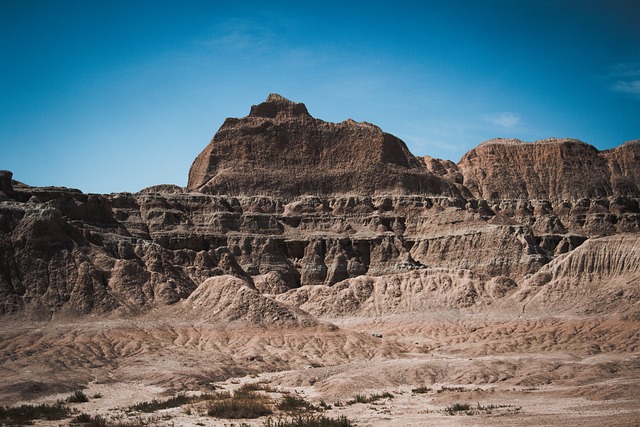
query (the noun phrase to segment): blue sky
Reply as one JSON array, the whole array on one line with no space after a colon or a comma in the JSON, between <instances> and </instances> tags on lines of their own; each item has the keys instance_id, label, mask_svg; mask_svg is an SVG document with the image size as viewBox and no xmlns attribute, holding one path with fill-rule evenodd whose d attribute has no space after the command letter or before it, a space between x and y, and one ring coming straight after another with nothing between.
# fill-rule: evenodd
<instances>
[{"instance_id":1,"label":"blue sky","mask_svg":"<svg viewBox=\"0 0 640 427\"><path fill-rule=\"evenodd\" d=\"M367 2L141 1L0 0L0 168L14 171L14 179L33 185L60 185L98 193L140 190L147 186L164 183L185 185L192 160L208 143L226 117L242 117L273 92L306 104L312 116L337 123L348 118L371 122L404 140L415 155L426 155L458 161L466 151L493 137L511 137L529 141L551 137L573 137L605 150L640 136L640 0L468 0Z\"/></svg>"}]
</instances>

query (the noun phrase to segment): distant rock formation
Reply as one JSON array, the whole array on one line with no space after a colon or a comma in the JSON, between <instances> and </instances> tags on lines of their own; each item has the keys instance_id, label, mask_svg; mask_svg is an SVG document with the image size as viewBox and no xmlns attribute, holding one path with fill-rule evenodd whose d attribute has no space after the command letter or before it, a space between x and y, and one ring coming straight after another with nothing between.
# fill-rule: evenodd
<instances>
[{"instance_id":1,"label":"distant rock formation","mask_svg":"<svg viewBox=\"0 0 640 427\"><path fill-rule=\"evenodd\" d=\"M455 186L430 173L410 152L401 140L368 123L360 123L350 120L340 123L328 123L310 116L304 104L293 102L279 95L271 94L264 103L252 107L249 116L239 119L227 119L206 148L195 160L189 173L188 190L211 194L240 195L266 195L290 198L305 195L325 196L339 194L369 195L380 194L425 194L455 196L460 194Z\"/></svg>"},{"instance_id":2,"label":"distant rock formation","mask_svg":"<svg viewBox=\"0 0 640 427\"><path fill-rule=\"evenodd\" d=\"M481 144L464 155L458 165L463 177L463 183L476 197L488 200L521 199L528 200L547 200L554 203L579 200L609 197L614 195L635 197L639 194L640 176L640 141L629 142L617 148L600 153L595 147L573 139L551 139L527 143L517 140L494 139Z\"/></svg>"},{"instance_id":3,"label":"distant rock formation","mask_svg":"<svg viewBox=\"0 0 640 427\"><path fill-rule=\"evenodd\" d=\"M614 196L638 196L640 184L640 141L630 141L614 149L600 152L594 147L574 139L551 139L527 143L513 139L494 139L483 143L466 153L458 164L429 157L419 158L412 155L401 140L368 123L358 123L350 120L340 123L330 123L311 117L304 104L293 102L279 95L271 94L264 103L252 107L249 116L239 119L227 119L210 143L194 162L189 173L188 190L220 195L265 195L290 198L301 196L408 194L434 195L492 200L546 200L554 203Z\"/></svg>"},{"instance_id":4,"label":"distant rock formation","mask_svg":"<svg viewBox=\"0 0 640 427\"><path fill-rule=\"evenodd\" d=\"M457 296L445 294L447 287L438 287L438 301L455 301L455 308L492 300L529 283L543 267L573 251L594 237L640 232L640 141L633 141L603 152L577 140L557 139L526 143L515 140L489 140L464 155L460 162L413 156L402 141L369 124L349 121L335 124L312 118L304 105L271 94L264 103L252 107L248 117L227 120L190 169L188 188L166 185L153 186L134 194L87 195L75 189L31 187L13 180L11 172L0 171L0 314L22 313L32 317L71 316L118 311L133 313L206 295L192 293L213 276L234 276L207 282L207 298L223 298L222 291L241 292L256 304L277 311L283 308L255 294L280 294L305 285L332 285L361 276L420 277L422 282L469 277L479 298L465 296L470 287L455 290ZM334 290L294 292L281 300L358 291L370 281L349 281ZM261 319L251 307L244 307L256 319ZM408 295L419 288L403 289ZM218 281L234 285L218 287Z\"/></svg>"}]
</instances>

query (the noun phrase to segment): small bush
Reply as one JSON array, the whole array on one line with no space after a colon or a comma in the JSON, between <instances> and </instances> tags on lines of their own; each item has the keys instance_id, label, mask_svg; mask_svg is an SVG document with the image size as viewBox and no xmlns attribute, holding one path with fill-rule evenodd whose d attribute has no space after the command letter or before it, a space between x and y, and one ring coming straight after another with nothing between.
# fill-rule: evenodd
<instances>
[{"instance_id":1,"label":"small bush","mask_svg":"<svg viewBox=\"0 0 640 427\"><path fill-rule=\"evenodd\" d=\"M251 419L273 414L272 410L262 402L256 400L237 398L235 397L231 399L215 401L208 405L207 414L212 417L228 419Z\"/></svg>"},{"instance_id":2,"label":"small bush","mask_svg":"<svg viewBox=\"0 0 640 427\"><path fill-rule=\"evenodd\" d=\"M392 398L394 397L390 392L386 392L381 394L365 395L361 395L359 394L355 396L355 398L346 402L347 405L351 405L357 403L372 403L382 399L388 398Z\"/></svg>"},{"instance_id":3,"label":"small bush","mask_svg":"<svg viewBox=\"0 0 640 427\"><path fill-rule=\"evenodd\" d=\"M155 411L177 407L190 403L194 403L200 401L216 399L229 397L231 395L227 392L211 394L204 394L197 396L187 396L186 394L182 393L164 400L153 399L152 401L149 401L138 403L129 407L129 410L147 413L155 412Z\"/></svg>"},{"instance_id":4,"label":"small bush","mask_svg":"<svg viewBox=\"0 0 640 427\"><path fill-rule=\"evenodd\" d=\"M339 418L333 418L322 416L299 416L288 421L279 421L275 424L269 424L273 427L352 427L356 425L346 417L341 415ZM269 419L265 425L268 426Z\"/></svg>"},{"instance_id":5,"label":"small bush","mask_svg":"<svg viewBox=\"0 0 640 427\"><path fill-rule=\"evenodd\" d=\"M337 418L333 418L322 416L299 416L289 420L280 420L275 422L269 418L263 425L265 427L354 427L355 424L344 416Z\"/></svg>"},{"instance_id":6,"label":"small bush","mask_svg":"<svg viewBox=\"0 0 640 427\"><path fill-rule=\"evenodd\" d=\"M519 412L521 409L521 407L515 407L512 405L496 405L492 404L487 406L481 405L478 401L476 407L472 407L469 403L456 403L449 407L445 408L445 412L450 415L455 415L459 412L463 412L469 415L475 415L483 413L487 414L491 414L495 410L505 410L509 412Z\"/></svg>"},{"instance_id":7,"label":"small bush","mask_svg":"<svg viewBox=\"0 0 640 427\"><path fill-rule=\"evenodd\" d=\"M261 391L270 392L274 393L279 391L269 384L265 382L259 382L257 383L246 383L239 387L237 391L241 393L247 391Z\"/></svg>"},{"instance_id":8,"label":"small bush","mask_svg":"<svg viewBox=\"0 0 640 427\"><path fill-rule=\"evenodd\" d=\"M0 407L0 425L19 425L30 424L34 419L55 420L61 420L69 417L71 411L60 401L53 405L44 404L36 405L22 405L18 407Z\"/></svg>"},{"instance_id":9,"label":"small bush","mask_svg":"<svg viewBox=\"0 0 640 427\"><path fill-rule=\"evenodd\" d=\"M423 386L410 390L415 394L424 394L429 392L433 390L429 387Z\"/></svg>"},{"instance_id":10,"label":"small bush","mask_svg":"<svg viewBox=\"0 0 640 427\"><path fill-rule=\"evenodd\" d=\"M514 412L516 412L520 411L521 407L515 407L512 405L497 405L491 404L487 406L483 406L478 401L476 409L476 413L485 412L486 414L490 414L494 411L492 410L504 409L508 409Z\"/></svg>"},{"instance_id":11,"label":"small bush","mask_svg":"<svg viewBox=\"0 0 640 427\"><path fill-rule=\"evenodd\" d=\"M113 423L109 423L104 426L106 427L146 427L153 424L149 421L137 420L132 420L134 421L129 421Z\"/></svg>"},{"instance_id":12,"label":"small bush","mask_svg":"<svg viewBox=\"0 0 640 427\"><path fill-rule=\"evenodd\" d=\"M93 400L94 399L98 399L103 397L104 396L100 393L96 393L92 395Z\"/></svg>"},{"instance_id":13,"label":"small bush","mask_svg":"<svg viewBox=\"0 0 640 427\"><path fill-rule=\"evenodd\" d=\"M458 413L459 412L465 412L470 410L471 406L467 403L454 403L452 406L445 408L445 412L449 414L450 415L454 415Z\"/></svg>"},{"instance_id":14,"label":"small bush","mask_svg":"<svg viewBox=\"0 0 640 427\"><path fill-rule=\"evenodd\" d=\"M88 402L89 400L88 396L81 390L77 390L65 400L69 403L81 403Z\"/></svg>"},{"instance_id":15,"label":"small bush","mask_svg":"<svg viewBox=\"0 0 640 427\"><path fill-rule=\"evenodd\" d=\"M252 418L258 418L262 416L270 415L273 413L269 405L271 401L269 397L241 387L231 396L229 392L218 393L208 406L207 414L214 417L231 419Z\"/></svg>"},{"instance_id":16,"label":"small bush","mask_svg":"<svg viewBox=\"0 0 640 427\"><path fill-rule=\"evenodd\" d=\"M294 395L285 395L282 399L276 406L277 409L288 412L295 412L303 410L312 411L318 410L315 406L303 399Z\"/></svg>"},{"instance_id":17,"label":"small bush","mask_svg":"<svg viewBox=\"0 0 640 427\"><path fill-rule=\"evenodd\" d=\"M329 410L332 409L332 406L328 404L323 400L321 400L319 404L320 407L325 410Z\"/></svg>"},{"instance_id":18,"label":"small bush","mask_svg":"<svg viewBox=\"0 0 640 427\"><path fill-rule=\"evenodd\" d=\"M464 392L469 391L469 390L463 387L452 387L442 386L442 388L438 390L437 389L437 393L448 392Z\"/></svg>"},{"instance_id":19,"label":"small bush","mask_svg":"<svg viewBox=\"0 0 640 427\"><path fill-rule=\"evenodd\" d=\"M98 415L94 416L85 413L81 413L72 419L69 425L81 425L84 427L109 427L106 421L106 419Z\"/></svg>"},{"instance_id":20,"label":"small bush","mask_svg":"<svg viewBox=\"0 0 640 427\"><path fill-rule=\"evenodd\" d=\"M244 383L236 390L241 392L248 391L256 391L263 390L263 388L261 384L257 383Z\"/></svg>"},{"instance_id":21,"label":"small bush","mask_svg":"<svg viewBox=\"0 0 640 427\"><path fill-rule=\"evenodd\" d=\"M71 422L74 423L87 423L91 421L92 417L90 414L84 413L80 413L80 414L73 418Z\"/></svg>"},{"instance_id":22,"label":"small bush","mask_svg":"<svg viewBox=\"0 0 640 427\"><path fill-rule=\"evenodd\" d=\"M155 412L155 411L165 409L177 407L192 402L191 398L182 393L163 401L155 399L149 402L142 402L131 406L130 409L137 411L148 413Z\"/></svg>"}]
</instances>

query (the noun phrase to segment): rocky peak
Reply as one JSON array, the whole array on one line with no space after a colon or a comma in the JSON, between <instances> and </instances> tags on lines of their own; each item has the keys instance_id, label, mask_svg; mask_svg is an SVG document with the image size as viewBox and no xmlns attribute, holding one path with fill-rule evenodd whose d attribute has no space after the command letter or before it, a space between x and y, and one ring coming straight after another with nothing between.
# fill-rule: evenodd
<instances>
[{"instance_id":1,"label":"rocky peak","mask_svg":"<svg viewBox=\"0 0 640 427\"><path fill-rule=\"evenodd\" d=\"M12 176L13 176L12 172L5 170L0 170L0 193L2 193L6 196L12 196L14 193L12 182Z\"/></svg>"},{"instance_id":2,"label":"rocky peak","mask_svg":"<svg viewBox=\"0 0 640 427\"><path fill-rule=\"evenodd\" d=\"M585 198L607 197L615 194L630 195L638 194L633 184L637 180L632 171L638 162L630 161L630 157L623 146L609 152L602 153L592 146L576 139L560 138L551 138L530 143L509 139L493 139L479 145L465 154L457 165L464 175L463 183L475 196L486 200L501 199L529 199L548 200L555 202Z\"/></svg>"},{"instance_id":3,"label":"rocky peak","mask_svg":"<svg viewBox=\"0 0 640 427\"><path fill-rule=\"evenodd\" d=\"M298 117L311 118L305 105L301 103L294 102L278 94L272 94L267 97L266 101L260 104L252 106L250 112L249 117L258 117L283 120Z\"/></svg>"},{"instance_id":4,"label":"rocky peak","mask_svg":"<svg viewBox=\"0 0 640 427\"><path fill-rule=\"evenodd\" d=\"M311 117L302 103L293 102L279 95L271 94L264 103L252 107L249 116L238 119L227 119L209 144L194 161L189 174L188 190L213 194L244 195L266 194L288 198L307 194L316 195L355 194L363 195L382 194L439 194L452 195L456 193L455 186L435 175L425 168L423 163L410 153L404 142L374 125L347 120L341 123L327 122Z\"/></svg>"}]
</instances>

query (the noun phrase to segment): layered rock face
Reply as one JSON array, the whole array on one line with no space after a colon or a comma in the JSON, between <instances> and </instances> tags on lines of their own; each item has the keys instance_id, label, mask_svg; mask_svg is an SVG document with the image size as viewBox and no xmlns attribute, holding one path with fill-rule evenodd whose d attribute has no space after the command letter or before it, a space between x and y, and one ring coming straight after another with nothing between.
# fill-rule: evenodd
<instances>
[{"instance_id":1,"label":"layered rock face","mask_svg":"<svg viewBox=\"0 0 640 427\"><path fill-rule=\"evenodd\" d=\"M228 119L192 165L187 189L165 185L148 188L136 194L86 195L76 190L30 187L12 180L11 172L0 172L0 314L21 312L37 318L123 310L133 312L185 300L210 277L233 275L253 290L268 294L282 293L304 285L330 285L360 276L422 277L421 281L448 280L460 271L472 279L474 289L526 286L531 276L593 237L640 232L640 141L630 142L605 153L576 140L550 140L533 143L494 139L468 152L458 164L428 157L414 157L400 140L374 126L351 121L335 124L312 118L304 105L271 94L265 103L252 107L248 118ZM209 294L222 298L218 288L208 282Z\"/></svg>"},{"instance_id":2,"label":"layered rock face","mask_svg":"<svg viewBox=\"0 0 640 427\"><path fill-rule=\"evenodd\" d=\"M601 153L594 147L574 139L552 139L528 143L517 140L495 139L481 144L464 155L457 167L463 175L464 185L477 197L489 200L520 199L548 200L552 203L609 197L614 195L638 197L638 171L640 167L640 141L629 142L615 149Z\"/></svg>"},{"instance_id":3,"label":"layered rock face","mask_svg":"<svg viewBox=\"0 0 640 427\"><path fill-rule=\"evenodd\" d=\"M195 160L189 173L188 190L211 194L238 195L265 195L278 196L288 199L304 195L367 194L435 194L458 195L455 186L429 173L408 150L404 142L369 123L359 123L349 120L338 124L325 122L311 117L303 104L290 101L272 93L264 103L252 107L248 117L226 120L209 145Z\"/></svg>"}]
</instances>

